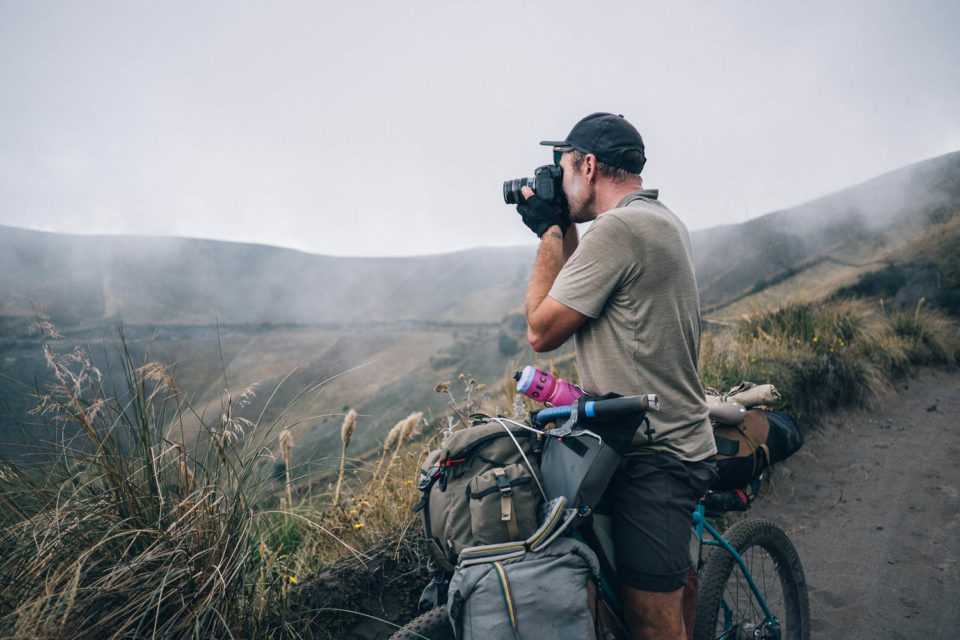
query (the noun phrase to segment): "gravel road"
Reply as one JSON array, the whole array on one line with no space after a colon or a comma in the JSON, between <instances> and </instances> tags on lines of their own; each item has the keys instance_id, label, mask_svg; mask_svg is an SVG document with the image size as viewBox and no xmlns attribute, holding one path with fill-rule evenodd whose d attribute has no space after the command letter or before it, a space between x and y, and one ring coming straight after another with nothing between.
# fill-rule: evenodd
<instances>
[{"instance_id":1,"label":"gravel road","mask_svg":"<svg viewBox=\"0 0 960 640\"><path fill-rule=\"evenodd\" d=\"M822 429L809 435L803 449L776 470L772 492L758 500L747 516L765 516L781 524L799 549L809 585L813 639L960 639L960 403L960 372L922 369L916 376L902 381L871 409L833 414Z\"/></svg>"}]
</instances>

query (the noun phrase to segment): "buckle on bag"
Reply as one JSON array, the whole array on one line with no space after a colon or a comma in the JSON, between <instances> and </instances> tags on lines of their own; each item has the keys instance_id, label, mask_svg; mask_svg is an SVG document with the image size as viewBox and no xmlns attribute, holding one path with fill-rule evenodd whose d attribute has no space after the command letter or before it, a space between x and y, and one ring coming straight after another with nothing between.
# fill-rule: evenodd
<instances>
[{"instance_id":1,"label":"buckle on bag","mask_svg":"<svg viewBox=\"0 0 960 640\"><path fill-rule=\"evenodd\" d=\"M503 470L498 468L493 471L496 477L497 487L499 491L500 495L507 497L512 495L512 489L509 477L508 478Z\"/></svg>"}]
</instances>

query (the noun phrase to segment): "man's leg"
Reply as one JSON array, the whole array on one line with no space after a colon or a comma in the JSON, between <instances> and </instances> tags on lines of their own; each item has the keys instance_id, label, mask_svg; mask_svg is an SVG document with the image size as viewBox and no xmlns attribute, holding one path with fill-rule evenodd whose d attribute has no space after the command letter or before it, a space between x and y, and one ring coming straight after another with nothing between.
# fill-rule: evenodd
<instances>
[{"instance_id":1,"label":"man's leg","mask_svg":"<svg viewBox=\"0 0 960 640\"><path fill-rule=\"evenodd\" d=\"M683 587L672 592L660 592L646 591L624 586L621 593L628 625L635 640L686 640L687 636L683 618Z\"/></svg>"},{"instance_id":2,"label":"man's leg","mask_svg":"<svg viewBox=\"0 0 960 640\"><path fill-rule=\"evenodd\" d=\"M618 577L622 586L623 604L631 631L637 639L664 638L671 640L685 640L687 636L683 616L683 594L691 564L689 545L691 533L691 514L696 503L713 477L713 463L684 463L665 453L625 457L614 476L608 496L614 519L613 534L616 551Z\"/></svg>"}]
</instances>

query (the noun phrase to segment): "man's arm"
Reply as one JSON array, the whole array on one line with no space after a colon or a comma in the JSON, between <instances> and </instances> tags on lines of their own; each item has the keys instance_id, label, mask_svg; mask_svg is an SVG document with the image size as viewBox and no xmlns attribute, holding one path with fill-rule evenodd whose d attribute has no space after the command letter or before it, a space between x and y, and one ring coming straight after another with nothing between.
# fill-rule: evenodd
<instances>
[{"instance_id":1,"label":"man's arm","mask_svg":"<svg viewBox=\"0 0 960 640\"><path fill-rule=\"evenodd\" d=\"M525 303L527 323L527 337L532 349L537 352L549 351L558 348L586 321L588 317L549 297L548 293L561 269L578 245L578 237L575 225L571 225L565 236L558 225L551 227L543 234L528 286Z\"/></svg>"}]
</instances>

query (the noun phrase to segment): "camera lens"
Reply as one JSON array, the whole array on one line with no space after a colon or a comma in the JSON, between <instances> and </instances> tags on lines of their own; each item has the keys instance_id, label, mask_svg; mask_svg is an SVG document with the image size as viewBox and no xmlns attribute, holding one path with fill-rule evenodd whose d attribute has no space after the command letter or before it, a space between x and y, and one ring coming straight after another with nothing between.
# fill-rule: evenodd
<instances>
[{"instance_id":1,"label":"camera lens","mask_svg":"<svg viewBox=\"0 0 960 640\"><path fill-rule=\"evenodd\" d=\"M523 201L521 189L524 186L532 186L534 183L534 179L529 177L508 180L503 183L503 193L505 204L517 204Z\"/></svg>"}]
</instances>

